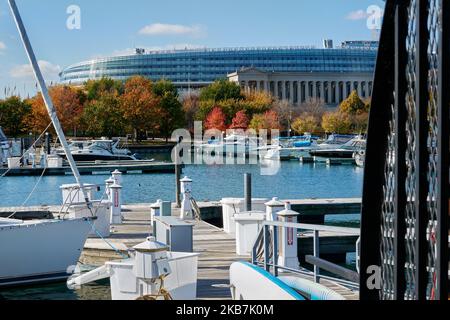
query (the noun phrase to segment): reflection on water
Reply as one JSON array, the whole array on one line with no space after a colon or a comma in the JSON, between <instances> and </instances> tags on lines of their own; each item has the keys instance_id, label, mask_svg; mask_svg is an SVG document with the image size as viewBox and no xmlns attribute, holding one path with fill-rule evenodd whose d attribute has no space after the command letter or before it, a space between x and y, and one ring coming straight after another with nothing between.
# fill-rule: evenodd
<instances>
[{"instance_id":1,"label":"reflection on water","mask_svg":"<svg viewBox=\"0 0 450 320\"><path fill-rule=\"evenodd\" d=\"M109 278L95 283L83 286L79 289L73 291L68 289L65 282L32 287L20 287L8 290L0 291L0 299L9 300L111 300L111 297L109 283Z\"/></svg>"}]
</instances>

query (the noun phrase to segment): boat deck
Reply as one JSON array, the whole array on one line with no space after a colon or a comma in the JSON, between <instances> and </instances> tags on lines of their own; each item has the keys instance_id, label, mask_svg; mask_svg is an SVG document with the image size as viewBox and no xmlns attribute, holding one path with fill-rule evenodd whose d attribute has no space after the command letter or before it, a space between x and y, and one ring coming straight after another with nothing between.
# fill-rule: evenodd
<instances>
[{"instance_id":1,"label":"boat deck","mask_svg":"<svg viewBox=\"0 0 450 320\"><path fill-rule=\"evenodd\" d=\"M197 221L194 226L194 251L200 253L198 269L198 298L201 300L227 300L231 299L230 289L228 288L229 280L229 268L232 263L238 261L250 261L250 257L240 257L235 254L235 239L233 236L226 234L223 230L203 221ZM116 226L112 235L108 240L117 250L124 251L128 248L143 241L151 234L150 217L150 208L146 206L134 205L129 206L124 206L124 225ZM101 264L105 261L112 259L117 259L121 257L106 243L100 239L88 239L81 260L82 262L92 264ZM354 300L359 298L357 293L329 281L322 281L322 284L336 291L349 300ZM174 208L173 215L178 214L178 210Z\"/></svg>"}]
</instances>

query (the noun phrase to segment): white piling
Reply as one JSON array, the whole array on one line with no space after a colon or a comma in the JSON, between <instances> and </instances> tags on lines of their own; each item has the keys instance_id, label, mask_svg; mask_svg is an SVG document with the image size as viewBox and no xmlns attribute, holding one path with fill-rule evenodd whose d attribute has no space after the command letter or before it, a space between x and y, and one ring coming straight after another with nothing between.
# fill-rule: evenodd
<instances>
[{"instance_id":1,"label":"white piling","mask_svg":"<svg viewBox=\"0 0 450 320\"><path fill-rule=\"evenodd\" d=\"M280 266L293 269L299 269L298 251L298 247L297 230L293 228L279 228L279 239L280 249L278 263ZM277 213L278 221L282 222L291 223L297 223L299 213L291 210L291 204L286 202L285 206L285 210Z\"/></svg>"},{"instance_id":2,"label":"white piling","mask_svg":"<svg viewBox=\"0 0 450 320\"><path fill-rule=\"evenodd\" d=\"M122 214L121 210L122 206L122 198L121 194L122 190L122 186L116 183L114 183L109 187L110 189L112 203L111 206L111 224L115 225L119 225L122 224Z\"/></svg>"},{"instance_id":3,"label":"white piling","mask_svg":"<svg viewBox=\"0 0 450 320\"><path fill-rule=\"evenodd\" d=\"M191 200L192 196L192 180L187 177L184 178L180 180L182 197L183 197L181 205L181 212L180 216L181 220L188 220L193 219Z\"/></svg>"}]
</instances>

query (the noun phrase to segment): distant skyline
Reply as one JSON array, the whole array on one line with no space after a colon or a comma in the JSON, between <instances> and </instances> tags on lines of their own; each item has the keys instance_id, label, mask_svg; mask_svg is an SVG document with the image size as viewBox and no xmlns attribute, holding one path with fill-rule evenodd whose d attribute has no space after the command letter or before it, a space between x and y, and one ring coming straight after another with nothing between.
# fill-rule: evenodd
<instances>
[{"instance_id":1,"label":"distant skyline","mask_svg":"<svg viewBox=\"0 0 450 320\"><path fill-rule=\"evenodd\" d=\"M297 46L310 45L321 47L323 39L333 39L335 46L346 40L378 40L378 32L368 29L368 21L373 23L366 10L371 6L384 7L384 0L285 0L277 2L262 0L257 1L251 0L244 1L232 0L221 2L206 0L184 1L180 0L166 1L131 0L125 1L89 0L16 0L45 77L47 81L55 83L59 80L58 74L64 67L82 61L98 57L130 53L138 46L150 50L196 48L272 46ZM7 0L0 0L0 98L4 97L6 89L22 96L33 95L35 91L35 82L8 6Z\"/></svg>"}]
</instances>

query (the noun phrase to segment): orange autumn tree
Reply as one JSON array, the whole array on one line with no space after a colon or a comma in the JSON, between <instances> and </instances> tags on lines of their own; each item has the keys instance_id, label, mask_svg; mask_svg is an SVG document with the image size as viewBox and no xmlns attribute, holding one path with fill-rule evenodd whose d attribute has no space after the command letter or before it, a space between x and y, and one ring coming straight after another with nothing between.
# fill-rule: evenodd
<instances>
[{"instance_id":1,"label":"orange autumn tree","mask_svg":"<svg viewBox=\"0 0 450 320\"><path fill-rule=\"evenodd\" d=\"M153 94L153 85L150 79L140 76L130 77L125 83L123 95L120 98L120 104L125 120L134 133L135 140L139 140L143 133L150 131L153 132L158 132L159 112L159 99Z\"/></svg>"},{"instance_id":2,"label":"orange autumn tree","mask_svg":"<svg viewBox=\"0 0 450 320\"><path fill-rule=\"evenodd\" d=\"M51 97L63 130L68 134L70 133L76 135L80 118L83 111L82 94L77 90L69 86L54 86L49 89L49 93ZM38 93L35 97L31 98L30 101L32 107L32 111L27 120L27 126L30 131L37 134L42 133L51 121L48 115L41 93ZM53 127L49 130L53 131Z\"/></svg>"},{"instance_id":3,"label":"orange autumn tree","mask_svg":"<svg viewBox=\"0 0 450 320\"><path fill-rule=\"evenodd\" d=\"M232 121L232 123L230 127L230 129L241 129L245 130L248 129L248 128L250 121L245 112L246 111L240 110L242 111L237 112L235 116Z\"/></svg>"},{"instance_id":4,"label":"orange autumn tree","mask_svg":"<svg viewBox=\"0 0 450 320\"><path fill-rule=\"evenodd\" d=\"M214 107L213 109L208 115L205 121L204 125L206 130L209 130L214 129L219 130L223 132L227 130L226 121L226 116L220 107Z\"/></svg>"}]
</instances>

